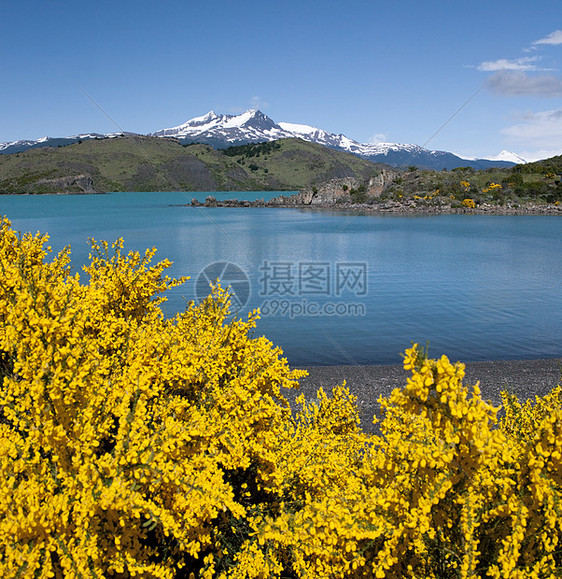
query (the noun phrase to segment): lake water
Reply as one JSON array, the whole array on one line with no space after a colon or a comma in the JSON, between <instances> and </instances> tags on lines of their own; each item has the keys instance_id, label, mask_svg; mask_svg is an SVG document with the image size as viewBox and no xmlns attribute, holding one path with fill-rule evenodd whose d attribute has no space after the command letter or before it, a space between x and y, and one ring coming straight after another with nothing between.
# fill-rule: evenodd
<instances>
[{"instance_id":1,"label":"lake water","mask_svg":"<svg viewBox=\"0 0 562 579\"><path fill-rule=\"evenodd\" d=\"M183 206L194 197L203 200L209 193L118 193L107 195L61 196L0 196L0 214L9 216L16 230L49 232L54 250L71 243L73 262L78 269L88 258L87 237L112 241L122 236L128 249L158 248L157 258L168 258L174 262L169 274L193 276L185 285L170 292L165 312L173 315L207 289L207 280L219 275L233 287L236 307L244 317L249 310L260 306L264 314L256 329L281 347L292 365L359 364L401 363L400 353L414 341L429 344L431 356L445 355L462 361L562 357L562 218L554 216L493 216L485 215L383 216L282 208L195 208ZM275 193L212 194L218 198L269 198Z\"/></svg>"}]
</instances>

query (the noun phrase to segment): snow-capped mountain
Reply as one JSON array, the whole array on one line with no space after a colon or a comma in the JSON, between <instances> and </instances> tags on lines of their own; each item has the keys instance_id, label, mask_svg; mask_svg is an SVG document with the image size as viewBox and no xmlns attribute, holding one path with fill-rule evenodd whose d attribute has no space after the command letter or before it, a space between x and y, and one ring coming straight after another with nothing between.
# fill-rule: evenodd
<instances>
[{"instance_id":1,"label":"snow-capped mountain","mask_svg":"<svg viewBox=\"0 0 562 579\"><path fill-rule=\"evenodd\" d=\"M503 151L494 159L466 159L449 152L426 149L416 145L392 143L359 143L342 134L334 134L312 126L285 122L276 122L259 110L252 109L238 115L217 114L213 110L203 116L193 118L178 126L156 131L148 136L177 138L182 144L195 143L205 143L219 149L231 146L270 141L287 138L298 138L325 146L351 153L365 159L394 166L414 166L439 170L467 166L479 169L502 166L506 167L527 161L508 151ZM24 140L0 144L0 154L5 154L21 152L29 148L54 147L72 144L82 140L100 138L110 138L122 135L124 133L113 133L104 135L93 133L87 133L69 137L57 138L44 137L35 141Z\"/></svg>"},{"instance_id":2,"label":"snow-capped mountain","mask_svg":"<svg viewBox=\"0 0 562 579\"><path fill-rule=\"evenodd\" d=\"M55 147L70 145L82 141L92 139L98 139L113 138L127 134L133 135L135 133L111 133L105 134L91 133L82 134L64 137L50 137L46 136L36 140L21 140L10 142L0 143L0 154L9 154L22 152L26 150L34 148Z\"/></svg>"},{"instance_id":3,"label":"snow-capped mountain","mask_svg":"<svg viewBox=\"0 0 562 579\"><path fill-rule=\"evenodd\" d=\"M44 137L36 141L28 140L20 140L11 142L1 143L0 146L0 154L14 153L26 150L26 149L31 148L36 144L49 138L48 137Z\"/></svg>"},{"instance_id":4,"label":"snow-capped mountain","mask_svg":"<svg viewBox=\"0 0 562 579\"><path fill-rule=\"evenodd\" d=\"M203 116L194 118L176 127L160 130L150 134L151 136L166 137L174 137L183 141L212 142L220 141L223 147L232 145L245 144L288 138L297 138L331 147L345 150L361 156L383 154L390 150L424 150L414 145L401 145L393 143L364 144L356 142L342 134L334 134L308 125L283 122L277 123L260 111L252 109L238 115L220 115L212 111Z\"/></svg>"},{"instance_id":5,"label":"snow-capped mountain","mask_svg":"<svg viewBox=\"0 0 562 579\"><path fill-rule=\"evenodd\" d=\"M181 125L151 133L151 136L178 138L182 143L195 142L209 144L216 148L275 140L285 138L300 138L307 141L349 152L363 158L376 162L386 163L395 166L406 166L411 165L435 169L450 169L461 166L471 166L475 168L486 168L494 166L510 166L523 160L513 160L501 157L505 152L493 160L478 159L468 160L448 152L429 150L416 145L392 143L365 144L353 140L342 134L334 134L308 125L274 121L259 110L251 109L239 115L222 115L211 111L205 115L191 119Z\"/></svg>"},{"instance_id":6,"label":"snow-capped mountain","mask_svg":"<svg viewBox=\"0 0 562 579\"><path fill-rule=\"evenodd\" d=\"M529 162L522 157L512 152L506 150L502 150L498 155L489 160L496 161L504 161L511 162L517 164L525 164Z\"/></svg>"},{"instance_id":7,"label":"snow-capped mountain","mask_svg":"<svg viewBox=\"0 0 562 579\"><path fill-rule=\"evenodd\" d=\"M179 126L154 132L150 136L163 136L181 138L193 137L208 133L219 134L227 141L232 141L241 138L258 138L262 141L266 138L283 138L285 132L275 122L258 110L249 110L239 115L228 115L218 114L212 111L203 116L194 118Z\"/></svg>"}]
</instances>

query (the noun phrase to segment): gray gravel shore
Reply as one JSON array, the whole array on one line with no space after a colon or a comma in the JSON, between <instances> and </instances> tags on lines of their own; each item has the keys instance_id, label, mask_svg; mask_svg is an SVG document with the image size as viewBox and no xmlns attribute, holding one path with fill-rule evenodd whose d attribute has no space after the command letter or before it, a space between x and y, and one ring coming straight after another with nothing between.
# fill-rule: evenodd
<instances>
[{"instance_id":1,"label":"gray gravel shore","mask_svg":"<svg viewBox=\"0 0 562 579\"><path fill-rule=\"evenodd\" d=\"M345 380L350 390L357 398L357 403L359 407L362 427L367 432L373 432L372 419L379 406L377 401L380 395L388 396L394 388L403 386L410 374L400 365L375 365L373 366L317 366L304 368L309 372L309 376L300 380L301 390L307 398L314 398L317 389L322 386L326 392L330 392L333 386ZM463 383L473 385L479 380L483 398L491 401L496 405L500 404L500 391L508 390L517 395L521 401L544 395L561 381L561 359L540 359L538 360L480 361L466 363L466 376ZM295 396L286 396L291 400Z\"/></svg>"}]
</instances>

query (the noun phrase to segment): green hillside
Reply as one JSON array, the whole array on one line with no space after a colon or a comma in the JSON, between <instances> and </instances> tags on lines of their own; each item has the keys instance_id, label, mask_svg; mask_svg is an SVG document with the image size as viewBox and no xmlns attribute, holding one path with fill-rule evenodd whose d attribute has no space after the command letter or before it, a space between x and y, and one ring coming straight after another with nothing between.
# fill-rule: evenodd
<instances>
[{"instance_id":1,"label":"green hillside","mask_svg":"<svg viewBox=\"0 0 562 579\"><path fill-rule=\"evenodd\" d=\"M562 199L562 156L505 169L476 170L468 167L439 171L411 168L407 170L388 169L352 155L298 139L289 139L217 150L208 145L198 144L183 146L176 139L139 136L124 136L119 138L95 139L57 148L31 149L25 152L0 156L0 193L17 194L70 193L87 193L121 191L246 191L272 190L279 191L312 190L334 179L353 178L359 183L363 183L361 195L348 194L349 202L411 202L417 205L461 205L466 198L473 200L476 206L484 204L503 205L518 203L560 203ZM371 178L378 175L380 187L373 189Z\"/></svg>"},{"instance_id":2,"label":"green hillside","mask_svg":"<svg viewBox=\"0 0 562 579\"><path fill-rule=\"evenodd\" d=\"M175 139L138 136L127 136L110 139L92 139L64 147L35 149L20 153L0 156L0 193L21 194L127 191L158 191L299 190L334 178L351 177L364 180L380 172L376 165L352 155L296 139L288 139L275 142L218 150L206 145L183 146Z\"/></svg>"},{"instance_id":3,"label":"green hillside","mask_svg":"<svg viewBox=\"0 0 562 579\"><path fill-rule=\"evenodd\" d=\"M386 197L407 196L455 197L459 202L466 198L472 198L477 203L505 204L510 203L553 203L562 201L561 175L562 171L562 157L554 157L543 161L506 168L479 170L467 167L462 167L447 171L414 170L405 172L393 180L385 191Z\"/></svg>"}]
</instances>

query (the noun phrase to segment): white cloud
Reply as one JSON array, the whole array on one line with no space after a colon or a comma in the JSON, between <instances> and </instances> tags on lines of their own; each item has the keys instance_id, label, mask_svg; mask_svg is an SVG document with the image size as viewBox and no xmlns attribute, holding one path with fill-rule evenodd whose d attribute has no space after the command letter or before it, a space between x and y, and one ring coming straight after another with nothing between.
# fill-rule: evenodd
<instances>
[{"instance_id":1,"label":"white cloud","mask_svg":"<svg viewBox=\"0 0 562 579\"><path fill-rule=\"evenodd\" d=\"M368 140L368 143L373 144L375 144L387 142L387 135L382 133L377 133Z\"/></svg>"},{"instance_id":2,"label":"white cloud","mask_svg":"<svg viewBox=\"0 0 562 579\"><path fill-rule=\"evenodd\" d=\"M477 68L478 70L486 72L494 72L506 70L517 71L534 70L538 69L534 63L540 58L536 56L533 57L522 57L514 60L502 59L494 61L486 61L481 63Z\"/></svg>"},{"instance_id":3,"label":"white cloud","mask_svg":"<svg viewBox=\"0 0 562 579\"><path fill-rule=\"evenodd\" d=\"M519 153L522 157L531 160L536 160L562 154L562 109L537 112L527 112L514 119L517 122L501 131L507 138L511 146L524 147L528 149Z\"/></svg>"},{"instance_id":4,"label":"white cloud","mask_svg":"<svg viewBox=\"0 0 562 579\"><path fill-rule=\"evenodd\" d=\"M252 96L243 106L237 105L235 106L233 105L226 107L226 111L230 114L238 115L243 113L249 109L259 109L263 111L269 107L269 103L265 101L259 96Z\"/></svg>"},{"instance_id":5,"label":"white cloud","mask_svg":"<svg viewBox=\"0 0 562 579\"><path fill-rule=\"evenodd\" d=\"M257 96L253 96L250 101L251 107L251 108L256 109L267 109L269 105L269 103L263 100L261 97Z\"/></svg>"},{"instance_id":6,"label":"white cloud","mask_svg":"<svg viewBox=\"0 0 562 579\"><path fill-rule=\"evenodd\" d=\"M504 70L495 73L487 80L486 85L489 90L498 94L512 96L562 97L562 77L551 75L541 75L531 76L522 71Z\"/></svg>"},{"instance_id":7,"label":"white cloud","mask_svg":"<svg viewBox=\"0 0 562 579\"><path fill-rule=\"evenodd\" d=\"M556 149L539 149L526 151L526 150L521 151L519 156L520 156L528 162L532 162L547 159L556 156L562 155L562 148Z\"/></svg>"},{"instance_id":8,"label":"white cloud","mask_svg":"<svg viewBox=\"0 0 562 579\"><path fill-rule=\"evenodd\" d=\"M534 42L533 41L533 46L540 45L558 45L562 44L562 30L556 30L547 36Z\"/></svg>"}]
</instances>

